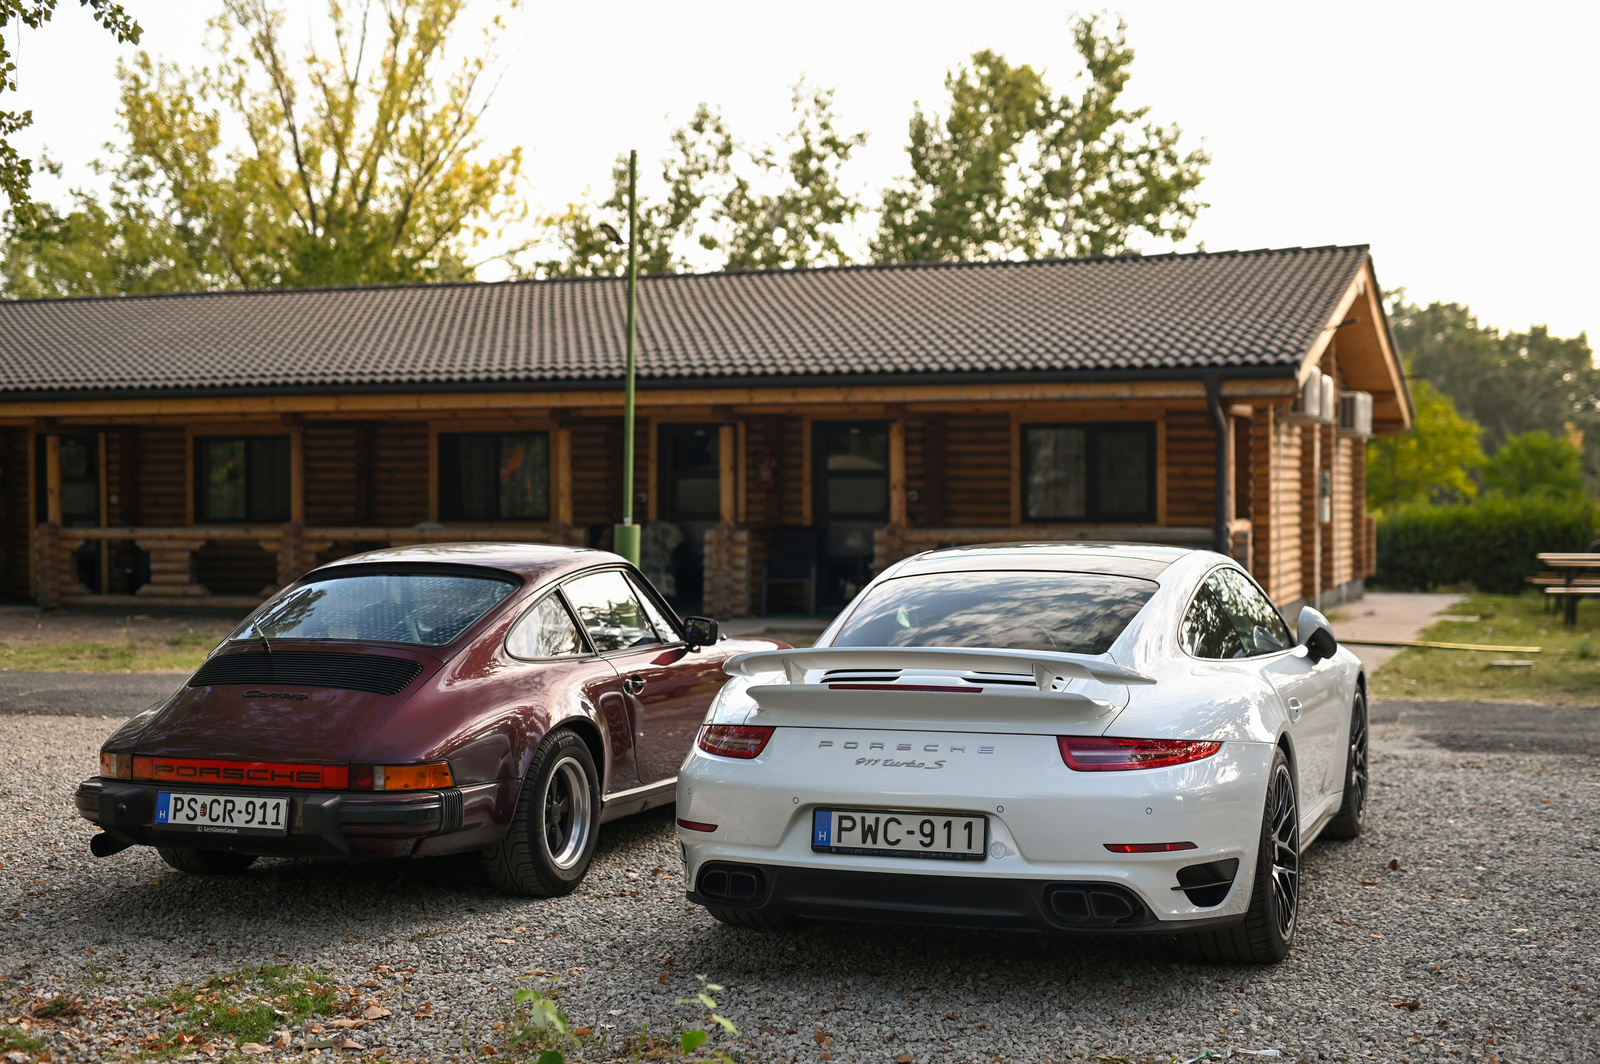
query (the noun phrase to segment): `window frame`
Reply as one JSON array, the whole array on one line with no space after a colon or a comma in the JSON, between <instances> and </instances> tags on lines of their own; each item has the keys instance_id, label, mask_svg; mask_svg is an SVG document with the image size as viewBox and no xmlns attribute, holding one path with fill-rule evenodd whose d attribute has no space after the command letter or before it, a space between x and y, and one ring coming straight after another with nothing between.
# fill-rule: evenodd
<instances>
[{"instance_id":1,"label":"window frame","mask_svg":"<svg viewBox=\"0 0 1600 1064\"><path fill-rule=\"evenodd\" d=\"M449 524L473 524L478 523L534 525L551 523L554 519L556 498L555 433L551 428L525 428L454 429L433 433L434 465L440 475L440 488L437 499L439 522ZM442 489L442 482L450 473L445 464L446 437L453 437L451 446L460 446L455 441L467 436L488 437L494 440L497 454L501 439L508 436L543 436L545 440L547 470L545 484L544 517L508 517L501 514L498 493L494 496L494 512L492 516L480 518L461 515L447 515L446 494Z\"/></svg>"},{"instance_id":2,"label":"window frame","mask_svg":"<svg viewBox=\"0 0 1600 1064\"><path fill-rule=\"evenodd\" d=\"M1128 421L1029 421L1019 423L1018 452L1017 458L1021 493L1019 500L1021 523L1025 525L1095 525L1118 524L1151 525L1159 523L1159 474L1161 467L1159 422L1155 419ZM1079 429L1085 432L1085 514L1081 517L1030 517L1029 434L1034 429ZM1099 454L1099 437L1105 432L1138 430L1147 437L1149 449L1148 480L1145 511L1138 515L1100 513L1097 502L1098 476L1096 465Z\"/></svg>"},{"instance_id":3,"label":"window frame","mask_svg":"<svg viewBox=\"0 0 1600 1064\"><path fill-rule=\"evenodd\" d=\"M191 435L189 441L192 469L191 499L194 523L239 525L258 524L283 524L295 520L296 456L296 435L292 432L247 432L215 432ZM206 455L206 445L217 442L238 442L244 445L244 491L246 517L215 517L206 511L206 481L211 466ZM264 516L250 512L252 472L251 443L265 439L282 439L285 444L285 473L286 481L285 505L281 516Z\"/></svg>"},{"instance_id":4,"label":"window frame","mask_svg":"<svg viewBox=\"0 0 1600 1064\"><path fill-rule=\"evenodd\" d=\"M533 597L507 629L501 644L507 656L515 661L527 663L547 663L586 660L598 656L584 624L577 616L571 604L562 593L561 586L557 585ZM512 652L509 645L512 633L537 609L546 601L553 598L563 610L579 635L580 643L583 649L579 654L537 658L523 657Z\"/></svg>"},{"instance_id":5,"label":"window frame","mask_svg":"<svg viewBox=\"0 0 1600 1064\"><path fill-rule=\"evenodd\" d=\"M563 577L557 587L571 616L576 619L580 631L595 657L607 658L619 655L637 654L645 650L671 649L679 646L688 647L682 628L682 620L676 613L655 591L654 586L628 565L611 564L583 570ZM637 595L647 588L654 604L677 628L673 639L652 644L618 648L604 652L597 649L578 611L566 591L568 585L577 580L606 572L619 572L632 591ZM644 619L654 627L647 614ZM563 658L550 660L571 660ZM641 602L641 612L645 605Z\"/></svg>"},{"instance_id":6,"label":"window frame","mask_svg":"<svg viewBox=\"0 0 1600 1064\"><path fill-rule=\"evenodd\" d=\"M1207 570L1197 582L1179 614L1175 636L1180 651L1192 660L1211 662L1263 661L1294 652L1301 645L1297 642L1295 630L1284 621L1290 640L1289 644L1278 651L1256 655L1247 654L1239 658L1206 658L1190 653L1183 637L1183 626L1196 599L1214 575L1226 569L1242 574L1276 612L1277 606L1250 573L1239 566L1221 563ZM1222 603L1222 608L1226 614L1226 606ZM1240 638L1241 648L1244 642ZM1235 630L1235 638L1239 638Z\"/></svg>"}]
</instances>

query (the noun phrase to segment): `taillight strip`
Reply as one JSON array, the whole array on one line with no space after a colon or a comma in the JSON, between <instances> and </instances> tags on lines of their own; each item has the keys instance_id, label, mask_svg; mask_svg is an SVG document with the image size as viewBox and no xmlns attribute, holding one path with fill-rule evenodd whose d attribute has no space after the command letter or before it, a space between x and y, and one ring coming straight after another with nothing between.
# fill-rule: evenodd
<instances>
[{"instance_id":1,"label":"taillight strip","mask_svg":"<svg viewBox=\"0 0 1600 1064\"><path fill-rule=\"evenodd\" d=\"M136 755L133 759L132 778L171 784L203 784L311 789L348 789L350 769L345 765L316 765L246 761L172 758L157 756Z\"/></svg>"}]
</instances>

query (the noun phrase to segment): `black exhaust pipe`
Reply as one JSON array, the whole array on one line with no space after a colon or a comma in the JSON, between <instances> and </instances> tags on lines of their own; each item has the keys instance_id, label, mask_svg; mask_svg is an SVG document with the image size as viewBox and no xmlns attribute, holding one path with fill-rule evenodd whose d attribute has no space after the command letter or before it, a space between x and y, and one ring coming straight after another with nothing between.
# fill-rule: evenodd
<instances>
[{"instance_id":1,"label":"black exhaust pipe","mask_svg":"<svg viewBox=\"0 0 1600 1064\"><path fill-rule=\"evenodd\" d=\"M89 849L94 856L102 858L111 856L137 844L133 840L119 833L114 833L107 831L103 831L91 837Z\"/></svg>"}]
</instances>

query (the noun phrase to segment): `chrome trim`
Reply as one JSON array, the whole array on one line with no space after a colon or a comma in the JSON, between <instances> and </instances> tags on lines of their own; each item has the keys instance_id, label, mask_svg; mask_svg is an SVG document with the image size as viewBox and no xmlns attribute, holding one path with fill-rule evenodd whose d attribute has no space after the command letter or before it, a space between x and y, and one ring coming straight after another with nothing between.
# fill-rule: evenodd
<instances>
[{"instance_id":1,"label":"chrome trim","mask_svg":"<svg viewBox=\"0 0 1600 1064\"><path fill-rule=\"evenodd\" d=\"M602 802L602 809L627 802L654 797L662 793L676 789L678 780L676 775L670 779L636 787L606 795Z\"/></svg>"}]
</instances>

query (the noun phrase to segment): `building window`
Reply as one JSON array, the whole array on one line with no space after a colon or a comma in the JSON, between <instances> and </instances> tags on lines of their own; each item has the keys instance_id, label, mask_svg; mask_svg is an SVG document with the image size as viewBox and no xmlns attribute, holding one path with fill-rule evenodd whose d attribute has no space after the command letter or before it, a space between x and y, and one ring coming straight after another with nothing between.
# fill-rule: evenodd
<instances>
[{"instance_id":1,"label":"building window","mask_svg":"<svg viewBox=\"0 0 1600 1064\"><path fill-rule=\"evenodd\" d=\"M440 518L444 521L547 521L550 516L550 481L549 434L545 432L516 433L446 433L438 436Z\"/></svg>"},{"instance_id":2,"label":"building window","mask_svg":"<svg viewBox=\"0 0 1600 1064\"><path fill-rule=\"evenodd\" d=\"M1023 518L1032 522L1152 522L1156 520L1156 433L1154 423L1108 423L1098 424L1030 425L1022 427Z\"/></svg>"},{"instance_id":3,"label":"building window","mask_svg":"<svg viewBox=\"0 0 1600 1064\"><path fill-rule=\"evenodd\" d=\"M286 435L263 435L259 436L199 438L195 440L197 515L201 522L235 521L280 522L289 520L291 512L290 438Z\"/></svg>"}]
</instances>

